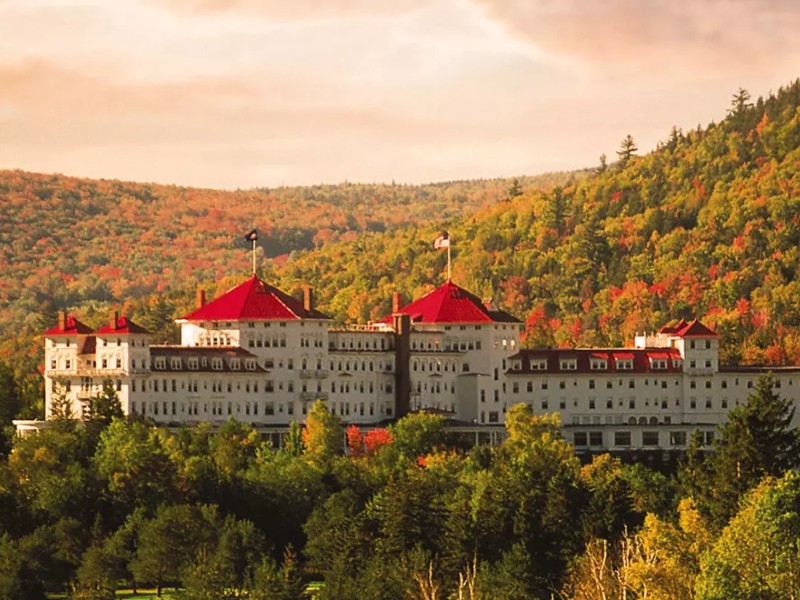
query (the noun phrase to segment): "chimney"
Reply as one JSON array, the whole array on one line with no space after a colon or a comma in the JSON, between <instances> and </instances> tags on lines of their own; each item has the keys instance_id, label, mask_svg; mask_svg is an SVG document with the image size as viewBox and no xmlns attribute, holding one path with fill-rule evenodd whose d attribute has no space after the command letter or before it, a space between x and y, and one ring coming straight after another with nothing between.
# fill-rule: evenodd
<instances>
[{"instance_id":1,"label":"chimney","mask_svg":"<svg viewBox=\"0 0 800 600\"><path fill-rule=\"evenodd\" d=\"M305 311L308 312L314 310L314 300L313 287L307 284L303 286L303 306Z\"/></svg>"},{"instance_id":2,"label":"chimney","mask_svg":"<svg viewBox=\"0 0 800 600\"><path fill-rule=\"evenodd\" d=\"M63 332L66 328L66 313L63 311L59 311L58 314L58 329Z\"/></svg>"},{"instance_id":3,"label":"chimney","mask_svg":"<svg viewBox=\"0 0 800 600\"><path fill-rule=\"evenodd\" d=\"M392 295L392 314L400 312L402 302L402 298L400 292L394 292Z\"/></svg>"},{"instance_id":4,"label":"chimney","mask_svg":"<svg viewBox=\"0 0 800 600\"><path fill-rule=\"evenodd\" d=\"M202 289L198 289L197 292L196 296L196 300L197 308L200 308L204 306L206 302L205 292L206 291Z\"/></svg>"},{"instance_id":5,"label":"chimney","mask_svg":"<svg viewBox=\"0 0 800 600\"><path fill-rule=\"evenodd\" d=\"M110 313L109 322L110 327L115 330L118 329L119 315L118 311L115 310Z\"/></svg>"}]
</instances>

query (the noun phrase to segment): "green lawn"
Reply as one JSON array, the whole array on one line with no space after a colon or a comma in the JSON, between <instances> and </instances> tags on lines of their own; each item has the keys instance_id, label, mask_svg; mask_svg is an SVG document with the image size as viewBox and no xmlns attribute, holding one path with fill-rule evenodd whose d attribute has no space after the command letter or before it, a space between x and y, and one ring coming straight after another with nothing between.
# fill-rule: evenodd
<instances>
[{"instance_id":1,"label":"green lawn","mask_svg":"<svg viewBox=\"0 0 800 600\"><path fill-rule=\"evenodd\" d=\"M156 594L156 588L151 589L139 589L135 594L129 589L117 590L115 598L127 600L150 600L158 598ZM161 600L172 600L172 589L162 591ZM51 600L61 600L67 598L67 596L62 594L52 594L47 597Z\"/></svg>"}]
</instances>

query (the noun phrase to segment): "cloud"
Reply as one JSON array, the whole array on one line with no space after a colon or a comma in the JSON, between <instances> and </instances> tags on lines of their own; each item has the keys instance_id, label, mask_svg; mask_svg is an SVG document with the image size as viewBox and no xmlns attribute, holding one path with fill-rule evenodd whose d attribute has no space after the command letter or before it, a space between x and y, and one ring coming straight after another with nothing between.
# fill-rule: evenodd
<instances>
[{"instance_id":1,"label":"cloud","mask_svg":"<svg viewBox=\"0 0 800 600\"><path fill-rule=\"evenodd\" d=\"M385 16L395 15L412 11L425 5L424 0L392 0L388 1L362 0L294 0L290 1L280 0L146 0L154 5L161 6L173 12L184 14L213 14L232 13L254 15L276 20L310 20L319 19Z\"/></svg>"},{"instance_id":2,"label":"cloud","mask_svg":"<svg viewBox=\"0 0 800 600\"><path fill-rule=\"evenodd\" d=\"M504 24L514 34L552 53L573 56L603 71L636 68L661 78L666 73L683 71L688 77L705 77L721 69L727 71L762 68L774 64L777 51L792 49L796 57L796 32L800 23L800 15L794 0L702 0L663 2L659 0L610 0L606 2L586 2L582 0L534 0L527 2L512 0L476 0L489 16ZM654 64L662 70L652 73Z\"/></svg>"}]
</instances>

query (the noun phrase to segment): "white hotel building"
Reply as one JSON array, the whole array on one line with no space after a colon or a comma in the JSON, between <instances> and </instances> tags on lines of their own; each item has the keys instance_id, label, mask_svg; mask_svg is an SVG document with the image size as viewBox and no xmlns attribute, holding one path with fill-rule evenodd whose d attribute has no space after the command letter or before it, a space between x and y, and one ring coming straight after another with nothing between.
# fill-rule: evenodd
<instances>
[{"instance_id":1,"label":"white hotel building","mask_svg":"<svg viewBox=\"0 0 800 600\"><path fill-rule=\"evenodd\" d=\"M177 321L181 327L181 345L151 345L148 332L125 317L114 314L107 325L94 331L70 315L61 314L57 325L45 333L46 417L54 393L65 393L80 416L84 400L98 393L106 380L114 384L125 413L139 413L162 425L220 424L232 417L251 424L266 434L283 431L293 419L301 421L313 401L321 398L342 421L371 428L418 409L434 410L448 417L454 430L474 433L477 439L493 441L501 435L506 409L519 402L528 403L536 414L559 412L566 437L579 451L684 449L693 430L700 429L709 441L729 409L745 401L765 369L720 367L718 335L697 321L663 328L655 335L637 337L633 348L593 349L519 349L523 324L512 316L483 304L477 297L450 282L404 307L395 294L392 316L364 327L336 328L314 306L310 287L299 301L254 276L209 303L199 292L197 309ZM800 396L800 367L772 369L779 393L796 401Z\"/></svg>"}]
</instances>

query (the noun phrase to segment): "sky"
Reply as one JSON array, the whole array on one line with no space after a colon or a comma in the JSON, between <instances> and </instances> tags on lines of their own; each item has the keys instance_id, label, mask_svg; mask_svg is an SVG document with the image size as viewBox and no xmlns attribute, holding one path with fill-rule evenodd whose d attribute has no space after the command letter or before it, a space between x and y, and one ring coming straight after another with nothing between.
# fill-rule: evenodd
<instances>
[{"instance_id":1,"label":"sky","mask_svg":"<svg viewBox=\"0 0 800 600\"><path fill-rule=\"evenodd\" d=\"M632 134L641 152L649 151L676 126L684 130L721 120L740 86L758 98L800 77L800 4L793 0L201 0L0 0L0 168L229 189L345 182L424 182L526 175L595 166L603 153L613 159L623 137Z\"/></svg>"}]
</instances>

